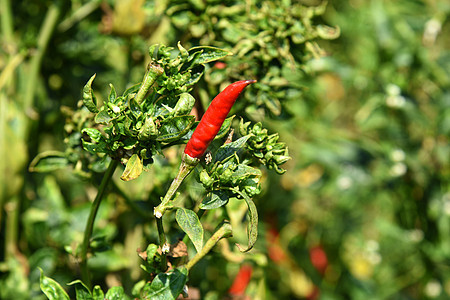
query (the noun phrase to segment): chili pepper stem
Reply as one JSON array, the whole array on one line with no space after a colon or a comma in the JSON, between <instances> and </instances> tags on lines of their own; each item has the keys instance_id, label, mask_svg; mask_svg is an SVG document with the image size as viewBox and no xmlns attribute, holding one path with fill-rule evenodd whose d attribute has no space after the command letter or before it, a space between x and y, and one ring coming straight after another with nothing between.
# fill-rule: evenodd
<instances>
[{"instance_id":1,"label":"chili pepper stem","mask_svg":"<svg viewBox=\"0 0 450 300\"><path fill-rule=\"evenodd\" d=\"M172 207L169 203L173 196L176 192L184 179L186 178L199 162L199 159L193 158L186 154L183 154L182 159L177 176L176 176L168 190L162 201L158 206L154 208L154 214L157 219L161 218L167 209Z\"/></svg>"}]
</instances>

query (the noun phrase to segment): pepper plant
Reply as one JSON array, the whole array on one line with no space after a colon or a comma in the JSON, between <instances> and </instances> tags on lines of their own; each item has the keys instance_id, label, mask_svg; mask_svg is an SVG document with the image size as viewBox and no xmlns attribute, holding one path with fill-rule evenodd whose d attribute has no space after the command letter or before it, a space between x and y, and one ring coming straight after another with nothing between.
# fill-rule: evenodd
<instances>
[{"instance_id":1,"label":"pepper plant","mask_svg":"<svg viewBox=\"0 0 450 300\"><path fill-rule=\"evenodd\" d=\"M151 60L141 82L131 86L120 95L111 83L109 96L99 101L93 90L95 74L91 77L83 88L82 99L77 111L65 109L68 119L66 126L66 140L67 150L63 152L50 151L39 154L30 165L30 170L40 172L55 170L70 165L75 173L85 178L92 178L92 174L98 172L104 174L91 207L82 242L78 246L67 248L79 261L82 280L73 281L77 299L126 299L123 287L114 287L104 293L98 284L93 289L88 262L89 256L101 250L104 241L92 237L96 217L102 200L113 175L119 165L125 166L120 179L125 182L138 178L144 170L150 170L155 160L163 160L168 147L179 149L181 144L188 143L182 155L178 174L165 195L153 210L159 241L150 241L146 250L138 253L143 260L141 267L146 275L133 287L133 296L142 299L176 299L180 293L187 294L186 285L190 269L213 248L219 240L232 235L232 227L225 213L216 222L217 229L206 235L200 219L202 215L212 210L221 210L230 200L243 201L247 204L248 246L236 245L241 252L250 252L257 238L258 218L256 206L252 199L260 193L262 173L260 166L264 165L278 173L285 171L279 166L290 159L286 145L278 141L278 134L269 135L260 123L250 126L251 122L233 120L234 116L226 118L237 98L247 85L252 84L256 80L243 80L230 85L215 98L200 122L196 122L195 116L190 114L196 101L191 93L204 72L206 63L224 59L232 53L215 47L195 47L187 50L178 42L178 49L161 45L154 45L149 48ZM202 187L200 201L186 201L185 197L180 197L179 189L183 180L193 169L200 187ZM58 283L41 273L41 289L49 299L68 299L68 295ZM171 243L174 239L166 235L163 222L167 214L175 214L175 220L185 237L177 242ZM190 240L196 252L192 257L188 257L187 245Z\"/></svg>"}]
</instances>

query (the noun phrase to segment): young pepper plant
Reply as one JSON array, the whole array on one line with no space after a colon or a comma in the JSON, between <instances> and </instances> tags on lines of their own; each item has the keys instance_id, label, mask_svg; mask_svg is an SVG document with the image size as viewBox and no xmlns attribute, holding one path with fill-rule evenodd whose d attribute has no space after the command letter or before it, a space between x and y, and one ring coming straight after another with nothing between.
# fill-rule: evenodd
<instances>
[{"instance_id":1,"label":"young pepper plant","mask_svg":"<svg viewBox=\"0 0 450 300\"><path fill-rule=\"evenodd\" d=\"M87 263L89 253L95 250L91 236L96 215L107 186L119 164L126 166L120 178L124 181L136 179L146 169L150 168L155 156L162 155L164 149L187 142L179 172L168 191L154 211L159 235L159 246L150 243L145 252L139 254L144 260L142 268L151 280L138 282L133 290L134 296L143 299L175 299L184 290L190 269L213 248L220 239L231 236L232 230L226 219L219 220L217 229L204 244L203 238L204 230L199 218L207 211L223 207L232 198L244 200L248 207L248 247L237 246L243 252L249 251L256 241L258 219L256 207L252 198L260 192L261 171L257 167L262 163L282 174L280 165L289 159L286 145L277 142L278 135L269 136L259 123L250 130L249 123L241 123L238 138L233 141L235 137L232 129L225 143L221 140L230 130L233 118L226 118L234 102L246 86L255 80L240 81L230 85L214 99L201 121L197 123L190 113L196 101L190 92L204 72L204 64L227 57L230 52L212 47L196 47L186 50L179 42L177 54L173 48L162 45L151 46L149 50L152 60L148 66L142 82L132 86L119 96L111 83L109 95L99 104L92 88L94 74L83 88L83 106L77 112L69 111L68 115L73 117L66 128L69 134L66 142L69 147L64 153L54 151L38 155L29 167L33 171L48 171L72 164L74 169L87 174L102 170L104 174L89 215L81 246L75 252L79 259L83 281L73 281L78 298L104 299L104 294L98 286L91 290L90 274ZM198 171L198 179L205 191L203 200L192 209L172 199L184 179L198 164L204 168ZM164 213L173 209L177 210L175 218L179 226L186 233L186 238L176 244L170 244L166 238L162 220ZM62 289L57 282L41 275L41 288L50 299L55 299L50 292ZM187 262L186 241L191 241L198 253ZM122 289L115 288L106 294L115 294L125 296ZM80 154L81 147L90 155ZM206 160L201 159L207 149Z\"/></svg>"}]
</instances>

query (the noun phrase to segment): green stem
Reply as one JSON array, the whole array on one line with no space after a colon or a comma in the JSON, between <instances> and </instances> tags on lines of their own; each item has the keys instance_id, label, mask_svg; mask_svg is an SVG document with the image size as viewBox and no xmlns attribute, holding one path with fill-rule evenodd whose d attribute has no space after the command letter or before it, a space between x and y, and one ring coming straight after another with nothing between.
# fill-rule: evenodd
<instances>
[{"instance_id":1,"label":"green stem","mask_svg":"<svg viewBox=\"0 0 450 300\"><path fill-rule=\"evenodd\" d=\"M71 16L67 18L58 25L58 31L63 32L67 31L69 29L74 25L85 18L86 17L94 11L100 6L101 1L95 0L96 1L92 1L88 2L76 10Z\"/></svg>"},{"instance_id":2,"label":"green stem","mask_svg":"<svg viewBox=\"0 0 450 300\"><path fill-rule=\"evenodd\" d=\"M220 239L231 236L232 232L232 228L230 224L228 223L224 223L213 235L205 244L201 251L196 254L186 265L186 268L189 270L208 253L210 252L213 247L217 244Z\"/></svg>"},{"instance_id":3,"label":"green stem","mask_svg":"<svg viewBox=\"0 0 450 300\"><path fill-rule=\"evenodd\" d=\"M162 217L166 210L170 208L169 202L178 189L182 182L186 177L195 167L198 163L200 159L193 158L183 153L182 161L180 165L179 170L177 175L173 181L161 203L156 207L154 209L154 214L157 219Z\"/></svg>"},{"instance_id":4,"label":"green stem","mask_svg":"<svg viewBox=\"0 0 450 300\"><path fill-rule=\"evenodd\" d=\"M28 73L25 93L23 107L25 109L31 108L33 101L36 86L38 78L43 57L47 47L52 34L56 26L61 10L58 3L50 6L48 10L42 26L38 35L37 48L34 55L32 57L30 64L30 69Z\"/></svg>"},{"instance_id":5,"label":"green stem","mask_svg":"<svg viewBox=\"0 0 450 300\"><path fill-rule=\"evenodd\" d=\"M81 257L80 266L82 274L82 278L85 284L89 287L91 286L90 278L87 265L87 255L89 248L91 235L92 235L95 218L97 213L105 191L106 187L112 176L118 164L118 160L112 160L110 163L108 168L103 177L98 190L96 197L93 202L91 208L86 227L84 234L84 238L81 247Z\"/></svg>"},{"instance_id":6,"label":"green stem","mask_svg":"<svg viewBox=\"0 0 450 300\"><path fill-rule=\"evenodd\" d=\"M150 87L151 87L158 77L164 73L164 69L159 65L150 63L147 68L147 71L145 75L139 90L135 97L136 102L140 105L143 101Z\"/></svg>"},{"instance_id":7,"label":"green stem","mask_svg":"<svg viewBox=\"0 0 450 300\"><path fill-rule=\"evenodd\" d=\"M18 195L10 200L5 206L6 216L6 223L5 246L5 261L7 261L11 258L15 257L17 253L18 231L20 203Z\"/></svg>"},{"instance_id":8,"label":"green stem","mask_svg":"<svg viewBox=\"0 0 450 300\"><path fill-rule=\"evenodd\" d=\"M8 43L12 42L13 36L13 22L11 6L10 0L0 0L0 10L1 22L2 34L4 41L4 42Z\"/></svg>"},{"instance_id":9,"label":"green stem","mask_svg":"<svg viewBox=\"0 0 450 300\"><path fill-rule=\"evenodd\" d=\"M159 237L160 246L162 254L161 255L161 270L164 271L167 269L167 264L166 251L165 251L167 246L166 245L166 238L163 226L162 219L163 218L156 218L157 227L158 231Z\"/></svg>"}]
</instances>

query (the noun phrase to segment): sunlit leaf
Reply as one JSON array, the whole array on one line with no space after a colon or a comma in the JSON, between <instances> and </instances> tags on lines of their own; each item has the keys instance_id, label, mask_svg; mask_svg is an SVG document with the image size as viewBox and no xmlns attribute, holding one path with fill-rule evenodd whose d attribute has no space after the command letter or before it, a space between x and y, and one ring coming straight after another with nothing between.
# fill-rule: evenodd
<instances>
[{"instance_id":1,"label":"sunlit leaf","mask_svg":"<svg viewBox=\"0 0 450 300\"><path fill-rule=\"evenodd\" d=\"M99 111L96 105L97 105L97 101L95 96L91 87L92 83L96 76L96 74L94 74L89 80L86 84L83 89L83 101L84 105L88 108L88 110L94 113L96 113Z\"/></svg>"},{"instance_id":2,"label":"sunlit leaf","mask_svg":"<svg viewBox=\"0 0 450 300\"><path fill-rule=\"evenodd\" d=\"M76 296L76 300L93 300L92 294L91 293L88 287L80 280L76 280L69 283L67 284L70 285L74 285L75 287Z\"/></svg>"},{"instance_id":3,"label":"sunlit leaf","mask_svg":"<svg viewBox=\"0 0 450 300\"><path fill-rule=\"evenodd\" d=\"M203 234L204 234L202 225L199 220L197 215L194 211L187 209L183 208L179 208L176 213L176 218L177 222L182 230L187 234L193 243L198 253L202 249L203 245Z\"/></svg>"},{"instance_id":4,"label":"sunlit leaf","mask_svg":"<svg viewBox=\"0 0 450 300\"><path fill-rule=\"evenodd\" d=\"M175 300L180 294L183 290L188 278L188 270L184 267L179 267L168 273L161 273L156 276L151 283L152 284L148 283L143 289L143 299L162 300Z\"/></svg>"},{"instance_id":5,"label":"sunlit leaf","mask_svg":"<svg viewBox=\"0 0 450 300\"><path fill-rule=\"evenodd\" d=\"M48 172L64 168L68 166L69 162L66 157L65 153L57 151L47 151L38 154L32 161L30 164L29 169L30 172Z\"/></svg>"},{"instance_id":6,"label":"sunlit leaf","mask_svg":"<svg viewBox=\"0 0 450 300\"><path fill-rule=\"evenodd\" d=\"M69 296L68 295L58 282L44 275L44 274L41 268L40 271L40 287L42 291L47 297L50 300L63 300L65 299L70 300Z\"/></svg>"},{"instance_id":7,"label":"sunlit leaf","mask_svg":"<svg viewBox=\"0 0 450 300\"><path fill-rule=\"evenodd\" d=\"M105 299L110 300L126 300L130 298L126 295L122 286L113 286L115 287L111 287L107 292L105 296Z\"/></svg>"},{"instance_id":8,"label":"sunlit leaf","mask_svg":"<svg viewBox=\"0 0 450 300\"><path fill-rule=\"evenodd\" d=\"M139 177L143 170L143 164L141 160L137 154L133 154L128 161L126 165L126 167L123 173L120 178L124 181L129 181L135 179Z\"/></svg>"},{"instance_id":9,"label":"sunlit leaf","mask_svg":"<svg viewBox=\"0 0 450 300\"><path fill-rule=\"evenodd\" d=\"M235 141L227 144L219 148L215 154L215 161L221 161L233 155L241 149L243 148L248 139L249 139L250 135L249 135L242 137Z\"/></svg>"},{"instance_id":10,"label":"sunlit leaf","mask_svg":"<svg viewBox=\"0 0 450 300\"><path fill-rule=\"evenodd\" d=\"M249 222L247 232L248 239L248 243L247 248L244 248L238 244L236 244L240 251L242 252L246 252L250 251L253 247L257 239L258 233L258 216L257 209L254 203L251 198L246 195L245 192L240 192L244 199L247 204L248 208L248 212Z\"/></svg>"},{"instance_id":11,"label":"sunlit leaf","mask_svg":"<svg viewBox=\"0 0 450 300\"><path fill-rule=\"evenodd\" d=\"M156 139L157 141L164 142L169 142L174 141L181 137L187 133L194 122L196 117L188 115L190 116L178 116L167 120L161 123L161 127L159 128L160 134Z\"/></svg>"},{"instance_id":12,"label":"sunlit leaf","mask_svg":"<svg viewBox=\"0 0 450 300\"><path fill-rule=\"evenodd\" d=\"M207 194L206 196L198 208L208 210L218 208L227 204L229 200L230 196L228 191L216 190Z\"/></svg>"}]
</instances>

